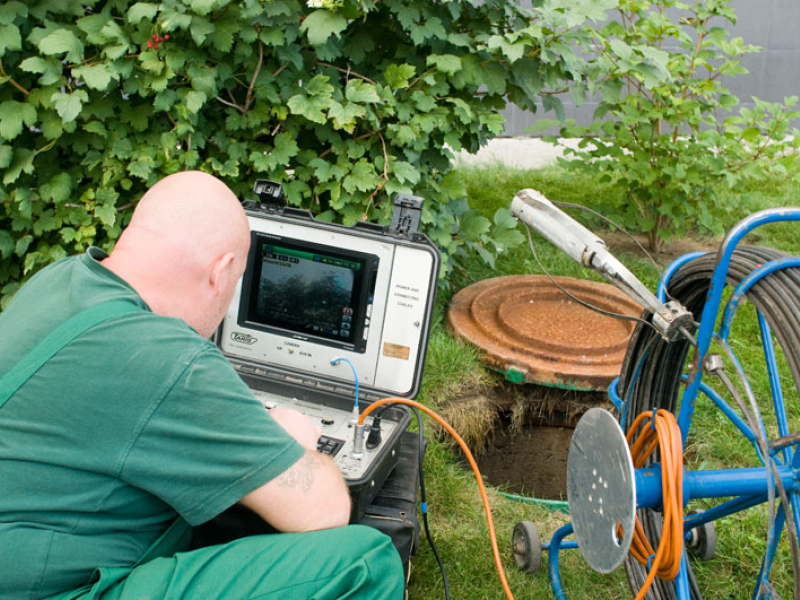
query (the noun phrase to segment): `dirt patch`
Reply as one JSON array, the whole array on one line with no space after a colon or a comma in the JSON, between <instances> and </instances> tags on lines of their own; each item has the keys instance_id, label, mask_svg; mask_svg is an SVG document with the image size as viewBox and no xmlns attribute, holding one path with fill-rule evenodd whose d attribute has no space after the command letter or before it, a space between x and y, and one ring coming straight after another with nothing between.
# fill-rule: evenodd
<instances>
[{"instance_id":1,"label":"dirt patch","mask_svg":"<svg viewBox=\"0 0 800 600\"><path fill-rule=\"evenodd\" d=\"M675 239L664 245L661 252L657 254L650 252L647 246L647 240L645 236L633 236L652 255L657 264L663 268L667 266L678 257L694 252L716 252L721 244L721 239L706 239L698 240L690 237ZM605 232L599 235L605 242L610 251L621 257L635 257L643 260L647 260L646 256L638 246L632 241L630 237L620 232Z\"/></svg>"}]
</instances>

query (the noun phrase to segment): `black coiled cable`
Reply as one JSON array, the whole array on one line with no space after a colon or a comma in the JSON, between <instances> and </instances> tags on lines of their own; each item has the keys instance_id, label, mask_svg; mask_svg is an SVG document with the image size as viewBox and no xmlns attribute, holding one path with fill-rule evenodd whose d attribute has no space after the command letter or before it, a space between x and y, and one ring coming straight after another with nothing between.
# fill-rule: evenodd
<instances>
[{"instance_id":1,"label":"black coiled cable","mask_svg":"<svg viewBox=\"0 0 800 600\"><path fill-rule=\"evenodd\" d=\"M624 415L619 418L629 425L640 412L662 407L676 414L682 377L691 346L688 340L681 339L668 344L649 326L639 324L634 330L621 371L618 390L619 397L626 402ZM800 393L800 268L789 268L771 273L754 285L747 294L747 298L764 317L783 352L797 388ZM717 258L716 253L710 253L687 263L677 270L669 283L668 294L678 300L692 312L698 321L701 317ZM754 247L740 247L733 252L726 283L734 287L755 269L765 263L787 257L785 253L770 248ZM659 543L661 532L661 515L656 511L641 508L638 513L646 533L654 547ZM647 574L647 569L629 556L625 565L631 589L636 593L641 587ZM671 600L677 598L674 582L668 582L656 579L647 596L658 600ZM702 598L690 567L687 572L692 599ZM650 321L653 316L646 313L643 318Z\"/></svg>"}]
</instances>

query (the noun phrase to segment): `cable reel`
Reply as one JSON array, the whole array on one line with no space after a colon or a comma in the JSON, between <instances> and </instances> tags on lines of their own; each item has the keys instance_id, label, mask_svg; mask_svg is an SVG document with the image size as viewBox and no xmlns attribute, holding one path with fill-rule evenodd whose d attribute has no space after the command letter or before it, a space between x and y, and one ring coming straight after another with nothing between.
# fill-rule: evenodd
<instances>
[{"instance_id":1,"label":"cable reel","mask_svg":"<svg viewBox=\"0 0 800 600\"><path fill-rule=\"evenodd\" d=\"M769 577L778 540L785 528L792 552L795 598L800 597L799 511L792 511L800 470L800 453L795 452L800 432L791 432L779 378L773 339L778 343L797 388L800 392L800 260L773 249L737 246L746 234L765 223L800 220L800 208L776 209L757 212L733 227L716 254L695 253L678 259L666 270L656 298L607 251L603 242L534 190L523 190L513 199L512 213L583 265L592 268L646 307L631 337L619 379L612 382L609 393L616 407L616 417L600 408L588 411L577 425L568 457L568 495L572 522L560 528L542 548L547 550L551 585L557 598L565 598L558 571L559 550L578 547L592 568L606 574L624 563L631 590L638 598L693 599L702 598L686 556L687 551L704 561L713 557L716 539L713 521L766 502L768 508L767 550L752 598L773 597ZM683 472L683 449L700 395L712 402L753 445L762 465L754 467ZM770 440L754 391L729 342L731 320L745 296L756 308L766 369L770 379L777 437ZM732 498L707 510L684 513L684 506L693 498ZM704 376L717 378L736 407L703 381ZM725 287L733 291L723 305ZM566 540L573 532L577 542Z\"/></svg>"}]
</instances>

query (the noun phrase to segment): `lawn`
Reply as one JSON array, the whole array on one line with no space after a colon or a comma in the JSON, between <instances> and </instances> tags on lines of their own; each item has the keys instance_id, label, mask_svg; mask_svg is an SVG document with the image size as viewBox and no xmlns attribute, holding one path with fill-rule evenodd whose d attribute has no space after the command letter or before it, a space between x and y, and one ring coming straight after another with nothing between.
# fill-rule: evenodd
<instances>
[{"instance_id":1,"label":"lawn","mask_svg":"<svg viewBox=\"0 0 800 600\"><path fill-rule=\"evenodd\" d=\"M485 518L474 478L449 440L431 434L432 424L427 430L430 443L424 466L431 533L445 566L452 598L505 598L493 560ZM485 278L511 274L536 274L541 272L526 244L503 254L492 269L475 256L452 271L448 289L439 290L420 400L437 410L448 411L460 400L479 396L502 382L502 376L484 368L476 350L455 340L447 330L445 317L448 301L458 289ZM765 548L767 514L764 505L717 522L717 557L709 563L693 563L700 589L706 598L749 598ZM536 188L550 199L598 206L615 193L589 178L580 178L556 168L537 171L522 171L493 167L461 170L471 205L490 218L497 208L508 206L519 189ZM535 522L545 541L569 516L545 506L509 500L490 485L489 492L500 551L510 586L516 598L552 598L545 568L535 575L524 575L515 568L510 548L511 533L516 522L525 519ZM685 461L688 468L707 468L757 466L754 453L716 409L699 402ZM568 597L581 599L632 598L623 568L607 576L592 572L577 550L566 550L561 554L561 576ZM731 204L718 214L726 229L751 212L766 207L800 205L800 185L788 178L731 194ZM424 538L412 565L409 595L415 599L444 598L444 587L438 565ZM767 392L765 375L758 373L759 359L757 338L752 307L746 306L737 317L734 348L742 352L746 370L750 368L759 399ZM794 225L771 225L748 237L746 242L773 247L800 254L800 239ZM539 238L535 238L538 256L550 274L597 279ZM617 248L610 243L613 252L654 291L660 273L647 259L628 250L628 243ZM788 545L782 541L771 578L778 592L785 597L792 594L792 570ZM671 241L657 261L662 269L673 257L697 248L714 249L720 241L696 236L688 239ZM786 388L792 431L800 429L800 413L795 390L789 383ZM602 237L620 239L583 215L574 215ZM539 457L532 455L523 467L536 470ZM469 426L469 417L455 425L456 429Z\"/></svg>"}]
</instances>

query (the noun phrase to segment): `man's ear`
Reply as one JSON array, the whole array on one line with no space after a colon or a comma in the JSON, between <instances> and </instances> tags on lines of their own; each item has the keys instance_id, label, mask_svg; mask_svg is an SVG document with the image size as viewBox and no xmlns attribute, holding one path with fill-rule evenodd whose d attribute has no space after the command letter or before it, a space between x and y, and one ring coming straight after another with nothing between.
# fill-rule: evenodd
<instances>
[{"instance_id":1,"label":"man's ear","mask_svg":"<svg viewBox=\"0 0 800 600\"><path fill-rule=\"evenodd\" d=\"M218 258L213 264L209 282L215 296L221 295L226 289L229 278L233 277L234 273L235 255L232 251Z\"/></svg>"}]
</instances>

